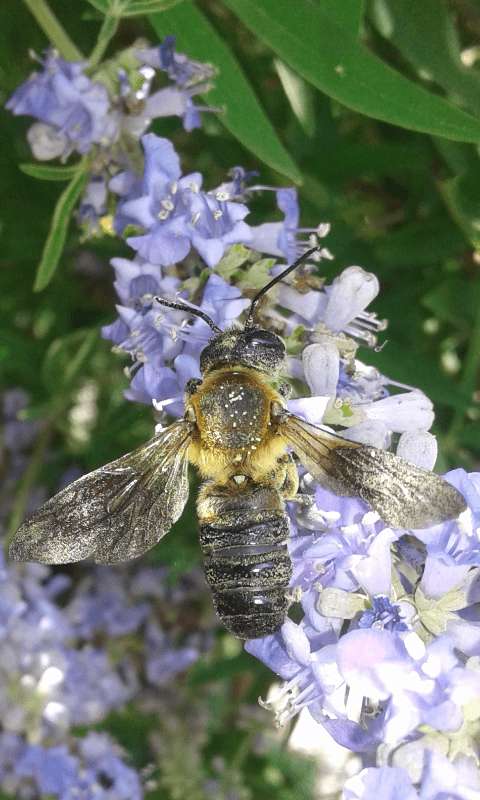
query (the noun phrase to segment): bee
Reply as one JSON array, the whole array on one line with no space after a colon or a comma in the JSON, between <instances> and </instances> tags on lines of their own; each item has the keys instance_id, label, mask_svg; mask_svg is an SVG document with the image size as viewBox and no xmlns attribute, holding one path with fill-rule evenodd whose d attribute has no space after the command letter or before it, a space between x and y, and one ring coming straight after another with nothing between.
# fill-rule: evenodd
<instances>
[{"instance_id":1,"label":"bee","mask_svg":"<svg viewBox=\"0 0 480 800\"><path fill-rule=\"evenodd\" d=\"M155 545L181 515L188 497L187 466L193 463L204 480L197 503L206 578L217 614L231 633L242 639L260 638L276 632L285 621L290 603L289 586L292 575L292 562L288 547L289 524L284 502L296 498L299 475L289 447L319 484L341 496L360 498L377 513L387 526L397 529L422 528L457 517L467 507L463 496L442 478L384 450L355 443L309 423L288 411L289 384L275 381L287 355L282 337L253 323L257 302L269 289L311 255L315 247L260 290L253 299L243 329L220 330L203 311L159 298L154 298L165 306L189 311L205 320L214 334L200 355L201 379L191 379L185 387L185 414L142 446L70 484L33 514L19 529L10 545L10 555L17 560L56 564L79 561L94 553L96 563L114 564L136 558Z\"/></svg>"}]
</instances>

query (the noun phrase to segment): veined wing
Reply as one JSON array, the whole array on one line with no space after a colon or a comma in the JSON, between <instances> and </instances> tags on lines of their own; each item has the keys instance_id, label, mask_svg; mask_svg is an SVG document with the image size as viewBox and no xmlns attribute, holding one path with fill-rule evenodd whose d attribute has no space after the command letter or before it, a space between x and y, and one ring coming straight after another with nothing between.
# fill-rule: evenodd
<instances>
[{"instance_id":1,"label":"veined wing","mask_svg":"<svg viewBox=\"0 0 480 800\"><path fill-rule=\"evenodd\" d=\"M280 424L279 432L317 482L325 488L341 496L360 498L376 511L387 526L397 529L409 529L422 528L458 517L467 507L464 497L453 487L435 473L423 469L387 451L349 441L319 428L289 413Z\"/></svg>"},{"instance_id":2,"label":"veined wing","mask_svg":"<svg viewBox=\"0 0 480 800\"><path fill-rule=\"evenodd\" d=\"M187 454L193 425L182 418L134 451L78 479L48 501L19 528L10 546L10 554L15 560L55 564L78 561L94 553L97 563L110 564L126 561L140 555L155 545L182 513L188 497Z\"/></svg>"}]
</instances>

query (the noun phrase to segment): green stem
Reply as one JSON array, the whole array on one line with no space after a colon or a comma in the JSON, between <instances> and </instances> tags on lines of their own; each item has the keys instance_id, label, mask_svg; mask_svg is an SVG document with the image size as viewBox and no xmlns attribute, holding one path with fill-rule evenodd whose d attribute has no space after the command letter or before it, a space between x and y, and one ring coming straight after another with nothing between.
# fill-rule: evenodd
<instances>
[{"instance_id":1,"label":"green stem","mask_svg":"<svg viewBox=\"0 0 480 800\"><path fill-rule=\"evenodd\" d=\"M16 500L15 507L11 516L4 540L4 547L8 547L13 536L23 521L25 516L25 509L29 494L36 481L37 475L40 468L43 464L45 459L45 453L55 429L54 423L50 420L47 420L36 440L33 452L27 469L20 481L16 495Z\"/></svg>"},{"instance_id":2,"label":"green stem","mask_svg":"<svg viewBox=\"0 0 480 800\"><path fill-rule=\"evenodd\" d=\"M460 385L460 389L466 398L471 398L477 384L480 360L480 306L479 306L473 328L467 353L465 359L463 373ZM453 419L447 434L447 446L454 443L458 437L463 425L464 409L460 408L456 408Z\"/></svg>"},{"instance_id":3,"label":"green stem","mask_svg":"<svg viewBox=\"0 0 480 800\"><path fill-rule=\"evenodd\" d=\"M90 70L95 67L101 59L110 41L115 34L119 24L119 17L107 13L103 20L95 46L88 60Z\"/></svg>"},{"instance_id":4,"label":"green stem","mask_svg":"<svg viewBox=\"0 0 480 800\"><path fill-rule=\"evenodd\" d=\"M66 61L83 61L84 57L70 38L49 7L45 0L23 0L52 44Z\"/></svg>"}]
</instances>

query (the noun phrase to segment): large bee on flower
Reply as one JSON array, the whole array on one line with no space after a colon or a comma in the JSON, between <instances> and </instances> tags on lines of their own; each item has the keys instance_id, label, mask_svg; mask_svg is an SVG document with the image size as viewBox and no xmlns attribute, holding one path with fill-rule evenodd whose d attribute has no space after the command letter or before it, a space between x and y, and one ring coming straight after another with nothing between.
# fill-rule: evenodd
<instances>
[{"instance_id":1,"label":"large bee on flower","mask_svg":"<svg viewBox=\"0 0 480 800\"><path fill-rule=\"evenodd\" d=\"M361 498L376 512L387 526L398 529L422 528L456 518L467 507L462 494L440 477L386 451L352 442L305 421L286 410L291 387L286 383L278 384L277 376L286 359L286 347L280 336L254 323L255 308L261 296L313 253L315 247L257 293L250 306L244 328L221 331L202 311L156 297L158 303L200 316L215 333L199 357L202 379L191 379L186 385L183 416L136 450L80 478L49 500L21 526L10 545L10 555L16 560L55 564L79 561L94 553L96 563L113 564L136 558L155 545L181 515L188 497L187 466L193 463L204 480L197 499L201 546L204 554L205 572L217 613L234 636L244 639L265 637L276 632L285 621L290 603L289 588L293 564L288 550L289 524L284 502L295 497L298 487L297 467L288 446L318 483L341 496Z\"/></svg>"}]
</instances>

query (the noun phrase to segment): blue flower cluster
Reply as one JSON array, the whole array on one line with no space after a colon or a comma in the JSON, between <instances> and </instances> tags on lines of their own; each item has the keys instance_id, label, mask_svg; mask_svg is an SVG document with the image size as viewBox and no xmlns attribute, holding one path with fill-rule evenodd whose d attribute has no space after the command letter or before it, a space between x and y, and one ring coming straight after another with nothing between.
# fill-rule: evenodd
<instances>
[{"instance_id":1,"label":"blue flower cluster","mask_svg":"<svg viewBox=\"0 0 480 800\"><path fill-rule=\"evenodd\" d=\"M114 571L105 567L87 568L79 581L74 582L64 574L53 575L49 567L37 564L7 564L1 551L0 556L0 786L3 791L23 797L26 786L33 785L38 793L66 800L139 800L143 797L142 778L126 761L121 749L108 735L91 732L81 739L72 733L72 726L96 724L111 711L138 697L140 690L138 657L132 660L127 648L121 658L122 638L135 634L143 644L142 667L148 687L165 687L173 677L194 663L212 643L208 628L202 634L188 633L179 648L176 644L176 631L165 632L157 619L156 604L172 608L187 601L193 590L186 584L170 590L164 584L165 570L160 568ZM28 405L28 398L22 390L14 389L2 394L1 410L5 423L4 447L10 464L9 481L20 478L28 463L25 453L43 422L18 421L17 412ZM43 491L37 491L28 499L27 510L32 511L47 498ZM196 596L203 579L200 570L198 576L191 575ZM115 641L116 658L111 657L108 647Z\"/></svg>"},{"instance_id":2,"label":"blue flower cluster","mask_svg":"<svg viewBox=\"0 0 480 800\"><path fill-rule=\"evenodd\" d=\"M304 616L298 624L289 619L274 636L247 642L246 649L286 682L266 703L282 725L304 707L340 744L362 755L366 769L347 781L343 796L360 800L406 798L479 797L475 738L480 692L480 618L477 608L480 580L480 474L457 470L444 476L465 496L469 506L460 519L413 532L391 530L361 501L338 497L322 488L301 468L300 497L289 505L293 565L292 600L300 601ZM119 317L102 334L131 355L129 399L153 405L165 415L182 416L184 389L189 379L200 377L199 358L213 331L201 318L157 303L156 296L204 311L221 330L239 325L254 293L282 270L270 257L282 257L288 265L328 233L328 225L302 229L296 191L249 184L253 176L237 166L226 183L204 190L201 173L182 174L180 160L170 140L145 132L153 118L175 113L189 131L201 122L192 97L207 87L214 70L175 53L171 36L158 48L136 52L144 84L134 92L128 74L119 72L118 96L85 75L83 64L68 64L52 52L46 55L43 72L18 89L7 105L14 113L30 114L38 119L28 137L38 159L112 148L123 129L142 141L145 163L142 176L127 158L115 156L117 169L92 174L82 213L92 221L106 213L107 187L116 197L112 228L136 251L133 259L113 258ZM141 798L138 776L120 760L110 739L96 734L63 742L71 724L96 720L137 692L136 672L126 663L121 678L104 649L81 644L102 629L109 638L145 629L146 678L158 687L196 660L205 644L191 638L177 650L141 599L143 581L151 587L151 576L139 573L130 583L111 570L93 571L61 613L54 600L65 583L42 566L2 567L0 582L2 645L0 660L0 785L15 788L23 775L35 780L39 791L60 797ZM380 290L376 277L357 266L348 267L327 286L306 266L274 287L259 312L263 324L284 336L288 356L282 377L302 388L289 401L289 410L311 422L339 426L350 440L387 450L398 434L397 454L429 470L437 456L436 440L429 432L434 416L431 402L420 390L394 382L356 358L360 344L373 348L386 324L366 309ZM273 190L283 219L252 226L246 220L252 195ZM175 85L151 93L155 70L164 70ZM120 788L117 793L101 794L100 773ZM327 248L317 248L316 261L333 258ZM62 741L49 749L44 744L47 733Z\"/></svg>"},{"instance_id":3,"label":"blue flower cluster","mask_svg":"<svg viewBox=\"0 0 480 800\"><path fill-rule=\"evenodd\" d=\"M174 50L175 37L167 37L163 44L150 50L136 52L137 70L143 80L141 86L122 69L118 68L116 94L100 80L91 80L85 73L87 62L65 62L55 50L48 51L43 59L36 57L44 71L32 73L28 81L20 86L5 105L13 114L31 116L38 120L27 135L34 156L41 161L58 157L67 158L73 151L83 154L89 153L95 144L105 151L116 143L123 130L137 138L144 132L155 118L177 115L183 119L185 129L189 131L201 125L200 111L215 110L208 107L196 106L191 99L197 92L206 92L215 73L210 65L194 62ZM151 92L153 79L157 70L166 72L175 85Z\"/></svg>"},{"instance_id":4,"label":"blue flower cluster","mask_svg":"<svg viewBox=\"0 0 480 800\"><path fill-rule=\"evenodd\" d=\"M90 180L79 210L79 221L88 223L88 231L97 230L100 220L108 214L108 181L120 169L134 170L130 160L135 151L136 142L155 119L171 116L180 116L187 132L201 125L201 112L217 109L195 104L192 99L197 93L209 91L215 72L211 65L195 62L174 51L175 36L168 37L160 46L144 51L136 51L134 61L128 73L119 61L113 80L99 70L99 79L91 79L86 73L88 62L67 62L53 49L48 51L43 59L36 57L44 70L32 73L27 81L19 87L5 105L14 115L29 115L37 120L26 133L33 156L41 161L59 158L64 162L73 152L92 155ZM165 72L173 85L151 91L157 72ZM131 141L126 149L122 141L126 138Z\"/></svg>"},{"instance_id":5,"label":"blue flower cluster","mask_svg":"<svg viewBox=\"0 0 480 800\"><path fill-rule=\"evenodd\" d=\"M316 485L307 473L301 479L301 502L289 503L293 565L292 598L300 601L305 615L300 625L288 620L276 635L246 643L246 648L287 682L267 703L282 725L305 706L339 743L369 759L380 748L414 747L417 758L428 752L427 764L446 764L420 733L426 725L445 738L463 735L466 753L473 751L473 732L468 729L469 709L480 698L480 674L473 660L480 644L478 634L480 619L472 610L480 566L480 476L459 470L445 476L466 498L470 508L460 519L410 534L389 529L362 502L339 497ZM212 333L204 321L183 311L156 305L156 295L204 310L221 329L240 324L252 292L268 281L264 261L251 250L267 255L282 254L288 263L306 246L300 239L298 202L294 190L277 190L277 201L285 220L254 227L245 222L249 195L257 189L233 186L202 193L200 175L181 176L179 161L170 142L149 134L142 139L146 158L142 185L133 187L133 199L124 194L119 207L123 221L142 223L146 233L126 240L138 253L132 261L114 258L119 319L102 333L132 355L130 399L152 403L174 417L183 414L183 391L188 378L199 377L199 356ZM380 289L376 277L355 265L344 270L330 285L321 287L308 269L272 290L274 303L262 310L262 321L282 333L287 344L288 359L283 377L302 381L308 391L289 400L289 409L311 422L340 425L349 439L387 449L398 434L397 454L427 469L433 469L437 453L436 440L428 431L434 420L432 404L420 390L394 382L356 358L360 343L373 348L386 324L366 309ZM378 768L369 768L351 781L351 796L367 798ZM384 767L401 780L410 780L403 767ZM209 269L202 283L198 274L199 255ZM420 777L426 783L432 779L429 766ZM306 240L329 231L320 226ZM173 265L182 259L182 277ZM274 304L289 311L287 317L276 310ZM332 257L325 248L318 257Z\"/></svg>"}]
</instances>

